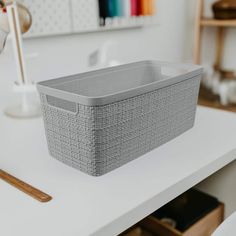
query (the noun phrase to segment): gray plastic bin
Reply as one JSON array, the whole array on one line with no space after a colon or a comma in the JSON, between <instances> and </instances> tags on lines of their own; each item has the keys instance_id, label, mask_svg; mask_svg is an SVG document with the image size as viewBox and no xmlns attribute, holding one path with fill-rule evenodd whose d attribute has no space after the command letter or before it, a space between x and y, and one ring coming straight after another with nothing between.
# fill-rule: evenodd
<instances>
[{"instance_id":1,"label":"gray plastic bin","mask_svg":"<svg viewBox=\"0 0 236 236\"><path fill-rule=\"evenodd\" d=\"M50 154L57 159L88 174L96 176L102 175L146 153L179 135L193 126L202 70L200 66L148 61L143 61L75 75L38 83L37 86L40 93L43 114L48 145Z\"/></svg>"}]
</instances>

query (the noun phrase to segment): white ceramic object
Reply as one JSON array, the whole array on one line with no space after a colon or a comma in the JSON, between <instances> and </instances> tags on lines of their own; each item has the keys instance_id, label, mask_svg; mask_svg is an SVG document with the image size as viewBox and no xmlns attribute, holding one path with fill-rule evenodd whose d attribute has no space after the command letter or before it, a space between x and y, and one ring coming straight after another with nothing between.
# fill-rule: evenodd
<instances>
[{"instance_id":1,"label":"white ceramic object","mask_svg":"<svg viewBox=\"0 0 236 236\"><path fill-rule=\"evenodd\" d=\"M217 94L218 90L218 89L220 78L219 74L215 72L213 68L210 66L204 66L204 75L202 81L202 82L206 88L210 89L211 90L216 94Z\"/></svg>"},{"instance_id":2,"label":"white ceramic object","mask_svg":"<svg viewBox=\"0 0 236 236\"><path fill-rule=\"evenodd\" d=\"M219 83L219 89L220 101L222 105L226 105L230 103L236 103L236 81L224 81Z\"/></svg>"},{"instance_id":3,"label":"white ceramic object","mask_svg":"<svg viewBox=\"0 0 236 236\"><path fill-rule=\"evenodd\" d=\"M236 81L232 80L221 80L219 72L215 72L212 67L206 66L205 65L205 70L202 82L206 88L210 89L213 93L219 95L220 99L220 103L223 105L227 105L230 103L236 103Z\"/></svg>"},{"instance_id":4,"label":"white ceramic object","mask_svg":"<svg viewBox=\"0 0 236 236\"><path fill-rule=\"evenodd\" d=\"M33 118L41 116L41 110L39 101L39 97L37 92L35 84L24 85L15 83L15 84L13 88L12 99L11 103L4 111L7 116L14 118Z\"/></svg>"}]
</instances>

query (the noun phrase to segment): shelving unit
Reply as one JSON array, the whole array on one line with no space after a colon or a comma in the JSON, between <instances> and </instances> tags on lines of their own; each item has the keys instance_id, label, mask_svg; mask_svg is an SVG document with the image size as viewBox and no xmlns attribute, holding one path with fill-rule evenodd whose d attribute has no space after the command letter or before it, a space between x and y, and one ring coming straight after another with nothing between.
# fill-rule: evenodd
<instances>
[{"instance_id":1,"label":"shelving unit","mask_svg":"<svg viewBox=\"0 0 236 236\"><path fill-rule=\"evenodd\" d=\"M198 0L197 3L197 10L195 28L195 33L194 54L194 63L199 64L201 60L200 61L201 57L202 31L204 27L217 27L217 33L216 42L217 40L216 48L215 69L218 70L221 68L221 60L223 55L223 51L225 35L225 28L230 27L236 27L236 20L219 20L211 18L206 18L203 13L204 11L204 0Z\"/></svg>"},{"instance_id":2,"label":"shelving unit","mask_svg":"<svg viewBox=\"0 0 236 236\"><path fill-rule=\"evenodd\" d=\"M200 90L198 102L198 105L200 105L213 108L218 109L224 110L232 112L236 112L236 106L232 104L226 105L228 106L223 106L219 101L219 96L218 96L214 94L208 89L203 86L200 86Z\"/></svg>"},{"instance_id":3,"label":"shelving unit","mask_svg":"<svg viewBox=\"0 0 236 236\"><path fill-rule=\"evenodd\" d=\"M200 105L213 108L218 109L219 109L232 112L236 112L236 106L234 105L225 106L221 105L219 101L215 100L215 101L208 100L200 97L198 101L198 105Z\"/></svg>"},{"instance_id":4,"label":"shelving unit","mask_svg":"<svg viewBox=\"0 0 236 236\"><path fill-rule=\"evenodd\" d=\"M236 27L236 20L219 20L211 18L204 17L204 0L198 0L197 3L197 11L195 25L195 31L194 54L194 63L199 64L200 64L201 60L202 35L204 26L205 27L216 27L217 29L216 40L216 52L215 56L214 69L218 71L221 71L222 60L224 48L226 29L230 27ZM203 96L202 95L200 91L200 93L199 104L205 106L212 107L225 110L232 111L236 112L236 106L234 105L225 106L221 105L219 101L217 99L213 100L209 100Z\"/></svg>"},{"instance_id":5,"label":"shelving unit","mask_svg":"<svg viewBox=\"0 0 236 236\"><path fill-rule=\"evenodd\" d=\"M236 27L236 20L218 20L210 18L202 18L200 22L201 26L205 26L220 27Z\"/></svg>"}]
</instances>

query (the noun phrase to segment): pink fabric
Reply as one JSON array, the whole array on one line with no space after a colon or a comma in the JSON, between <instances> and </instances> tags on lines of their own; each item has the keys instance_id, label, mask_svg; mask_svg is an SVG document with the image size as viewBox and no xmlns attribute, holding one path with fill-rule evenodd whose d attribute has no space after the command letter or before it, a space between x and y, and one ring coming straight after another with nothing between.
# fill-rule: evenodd
<instances>
[{"instance_id":1,"label":"pink fabric","mask_svg":"<svg viewBox=\"0 0 236 236\"><path fill-rule=\"evenodd\" d=\"M137 6L138 8L137 4L137 0L130 0L131 10L131 16L137 16L138 15L138 11Z\"/></svg>"}]
</instances>

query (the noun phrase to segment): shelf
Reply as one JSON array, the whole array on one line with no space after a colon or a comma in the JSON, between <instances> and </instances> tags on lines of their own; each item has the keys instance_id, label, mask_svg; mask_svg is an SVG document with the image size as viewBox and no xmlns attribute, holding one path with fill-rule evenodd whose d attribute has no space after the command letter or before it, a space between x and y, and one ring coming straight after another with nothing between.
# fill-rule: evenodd
<instances>
[{"instance_id":1,"label":"shelf","mask_svg":"<svg viewBox=\"0 0 236 236\"><path fill-rule=\"evenodd\" d=\"M198 101L198 105L200 105L212 108L219 109L232 112L236 112L236 105L231 105L225 106L221 105L219 101L214 101L208 100L204 98L199 98Z\"/></svg>"},{"instance_id":2,"label":"shelf","mask_svg":"<svg viewBox=\"0 0 236 236\"><path fill-rule=\"evenodd\" d=\"M201 85L199 93L198 105L200 105L217 109L219 109L234 112L236 112L236 105L230 104L226 106L224 106L220 103L219 98L219 96L212 93L211 90L208 89Z\"/></svg>"},{"instance_id":3,"label":"shelf","mask_svg":"<svg viewBox=\"0 0 236 236\"><path fill-rule=\"evenodd\" d=\"M224 27L236 27L236 20L218 20L210 18L203 18L202 20L201 18L200 24L203 26L212 26L212 27L216 26L221 27L219 26Z\"/></svg>"}]
</instances>

